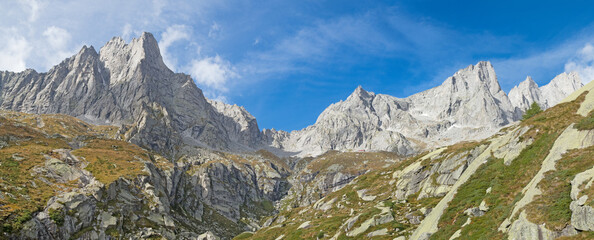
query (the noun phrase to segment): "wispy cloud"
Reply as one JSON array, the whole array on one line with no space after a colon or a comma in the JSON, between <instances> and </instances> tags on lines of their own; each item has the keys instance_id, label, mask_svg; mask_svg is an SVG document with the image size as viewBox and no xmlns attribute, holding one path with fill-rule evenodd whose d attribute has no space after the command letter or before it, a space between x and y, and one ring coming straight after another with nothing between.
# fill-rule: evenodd
<instances>
[{"instance_id":1,"label":"wispy cloud","mask_svg":"<svg viewBox=\"0 0 594 240\"><path fill-rule=\"evenodd\" d=\"M55 26L51 26L44 31L42 35L44 36L48 44L47 45L48 47L43 51L46 59L46 66L44 67L50 68L57 62L59 62L73 55L77 50L76 48L70 45L71 38L71 34L66 30Z\"/></svg>"},{"instance_id":2,"label":"wispy cloud","mask_svg":"<svg viewBox=\"0 0 594 240\"><path fill-rule=\"evenodd\" d=\"M191 34L189 28L184 25L174 25L167 28L165 32L162 34L162 38L159 42L161 53L164 61L167 66L174 71L176 71L178 67L177 64L177 59L170 54L169 51L170 46L174 43L181 40L186 40L190 39Z\"/></svg>"},{"instance_id":3,"label":"wispy cloud","mask_svg":"<svg viewBox=\"0 0 594 240\"><path fill-rule=\"evenodd\" d=\"M419 71L434 68L433 78L417 83L424 88L442 81L460 67L473 63L472 57L477 53L501 53L508 50L515 38L511 36L500 36L496 37L488 33L467 33L436 25L431 22L409 16L394 9L381 9L367 12L363 14L341 16L336 18L318 22L313 25L303 27L279 41L269 49L255 52L238 64L241 70L252 79L257 81L295 72L306 73L319 73L334 64L345 66L355 66L361 63L360 56L369 56L380 59L402 59L423 67Z\"/></svg>"},{"instance_id":4,"label":"wispy cloud","mask_svg":"<svg viewBox=\"0 0 594 240\"><path fill-rule=\"evenodd\" d=\"M578 72L581 76L584 83L587 83L594 80L594 47L591 43L587 43L583 48L578 51L576 55L565 64L565 71L569 72L574 71Z\"/></svg>"},{"instance_id":5,"label":"wispy cloud","mask_svg":"<svg viewBox=\"0 0 594 240\"><path fill-rule=\"evenodd\" d=\"M13 71L22 71L27 67L26 60L29 56L32 48L29 41L25 37L18 34L16 30L12 29L0 31L0 42L4 43L2 47L0 47L0 67L6 70Z\"/></svg>"},{"instance_id":6,"label":"wispy cloud","mask_svg":"<svg viewBox=\"0 0 594 240\"><path fill-rule=\"evenodd\" d=\"M220 100L226 99L224 94L227 93L229 81L239 78L239 76L236 72L235 68L231 65L231 63L223 59L218 55L214 57L208 57L198 60L193 60L187 68L187 70L200 87L204 89L208 98L216 98Z\"/></svg>"},{"instance_id":7,"label":"wispy cloud","mask_svg":"<svg viewBox=\"0 0 594 240\"><path fill-rule=\"evenodd\" d=\"M40 8L42 8L45 3L35 0L22 0L21 2L27 9L28 7L29 14L28 21L30 22L34 22L38 19L38 15L40 10Z\"/></svg>"},{"instance_id":8,"label":"wispy cloud","mask_svg":"<svg viewBox=\"0 0 594 240\"><path fill-rule=\"evenodd\" d=\"M495 68L501 84L503 88L508 90L530 75L541 85L547 84L551 80L557 75L563 72L576 71L582 75L583 81L590 81L594 76L592 73L592 67L594 55L590 47L594 41L594 34L592 34L592 28L587 28L580 32L571 36L551 47L546 49L535 49L529 54L517 54L511 57L494 59L493 64Z\"/></svg>"},{"instance_id":9,"label":"wispy cloud","mask_svg":"<svg viewBox=\"0 0 594 240\"><path fill-rule=\"evenodd\" d=\"M219 35L221 31L221 26L215 22L213 22L208 33L208 37L213 38L211 39L216 39Z\"/></svg>"}]
</instances>

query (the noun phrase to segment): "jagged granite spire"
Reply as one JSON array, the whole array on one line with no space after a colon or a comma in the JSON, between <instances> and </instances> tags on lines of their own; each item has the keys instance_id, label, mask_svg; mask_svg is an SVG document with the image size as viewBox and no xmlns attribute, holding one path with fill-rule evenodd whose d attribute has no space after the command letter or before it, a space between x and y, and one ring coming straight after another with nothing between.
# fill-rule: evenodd
<instances>
[{"instance_id":1,"label":"jagged granite spire","mask_svg":"<svg viewBox=\"0 0 594 240\"><path fill-rule=\"evenodd\" d=\"M524 111L529 108L530 108L531 104L535 102L540 105L542 109L548 108L546 101L543 97L541 92L538 86L530 76L528 76L525 81L521 82L518 86L516 86L510 90L509 95L510 100L514 106L522 111Z\"/></svg>"}]
</instances>

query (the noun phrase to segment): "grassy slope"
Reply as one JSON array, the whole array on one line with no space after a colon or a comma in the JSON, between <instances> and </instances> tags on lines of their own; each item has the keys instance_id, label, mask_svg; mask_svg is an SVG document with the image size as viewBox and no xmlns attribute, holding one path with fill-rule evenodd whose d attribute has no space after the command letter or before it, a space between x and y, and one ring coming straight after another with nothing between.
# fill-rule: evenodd
<instances>
[{"instance_id":1,"label":"grassy slope","mask_svg":"<svg viewBox=\"0 0 594 240\"><path fill-rule=\"evenodd\" d=\"M514 205L522 196L521 192L524 187L534 176L539 170L542 162L547 155L559 134L571 124L580 121L584 118L575 113L585 97L586 92L572 102L560 104L528 119L520 124L532 127L522 138L533 138L534 142L522 151L520 155L508 166L504 165L502 159L492 158L488 163L483 165L459 190L441 219L439 225L439 231L432 235L431 239L449 239L466 221L468 217L462 212L472 207L478 207L483 199L491 209L480 217L474 217L471 224L463 228L459 239L501 239L505 236L497 230L502 221L509 216ZM566 217L569 204L566 200L550 207L554 209L563 208L564 213L552 212L548 218L553 221L560 217L556 215L562 215ZM486 194L486 189L492 187L492 194ZM552 196L540 196L553 201Z\"/></svg>"},{"instance_id":2,"label":"grassy slope","mask_svg":"<svg viewBox=\"0 0 594 240\"><path fill-rule=\"evenodd\" d=\"M384 228L388 229L388 235L375 237L372 239L391 239L399 235L408 235L416 226L405 221L405 214L412 213L417 216L423 216L417 209L434 207L442 197L433 197L417 199L418 193L408 197L405 201L398 201L392 198L395 185L388 184L392 179L392 173L402 170L414 163L419 161L423 154L403 160L386 167L383 160L394 156L384 153L342 153L330 152L319 157L319 160L310 162L309 168L313 165L318 166L311 169L317 169L321 166L330 166L329 160L346 159L338 156L350 156L357 164L368 160L368 164L375 165L380 162L376 169L358 177L350 184L335 192L330 193L321 200L325 202L336 199L333 207L328 211L315 210L311 206L296 208L281 212L278 216L284 216L287 220L280 225L268 227L260 230L255 233L246 233L239 235L234 239L274 239L284 234L284 239L313 239L320 238L327 239L333 236L340 228L346 220L353 216L361 214L351 230L359 226L370 217L380 212L375 206L380 203L390 208L392 214L396 219L391 222L371 227L362 234L355 237L347 237L343 231L337 239L364 239L367 233ZM463 142L449 147L443 151L438 159L443 160L475 148L483 144L482 142ZM357 195L356 190L367 189L366 194L376 196L375 201L363 201ZM427 169L440 161L423 160L423 164ZM304 229L297 229L304 221L310 221L312 227ZM354 210L352 216L350 208ZM338 204L344 207L339 208ZM351 164L347 162L347 166Z\"/></svg>"}]
</instances>

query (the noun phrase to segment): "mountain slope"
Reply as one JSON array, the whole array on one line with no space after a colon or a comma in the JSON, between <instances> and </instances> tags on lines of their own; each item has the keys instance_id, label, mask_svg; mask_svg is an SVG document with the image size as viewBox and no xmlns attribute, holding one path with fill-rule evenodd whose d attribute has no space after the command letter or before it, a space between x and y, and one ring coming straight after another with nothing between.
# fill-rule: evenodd
<instances>
[{"instance_id":1,"label":"mountain slope","mask_svg":"<svg viewBox=\"0 0 594 240\"><path fill-rule=\"evenodd\" d=\"M491 239L553 239L561 237L579 239L589 239L594 237L594 222L591 214L594 209L593 197L594 165L594 81L567 98L561 103L531 118L503 129L495 135L483 141L462 143L437 149L358 176L351 183L310 205L284 209L275 217L270 218L265 227L254 233L244 233L236 239L291 239L298 238L321 239Z\"/></svg>"}]
</instances>

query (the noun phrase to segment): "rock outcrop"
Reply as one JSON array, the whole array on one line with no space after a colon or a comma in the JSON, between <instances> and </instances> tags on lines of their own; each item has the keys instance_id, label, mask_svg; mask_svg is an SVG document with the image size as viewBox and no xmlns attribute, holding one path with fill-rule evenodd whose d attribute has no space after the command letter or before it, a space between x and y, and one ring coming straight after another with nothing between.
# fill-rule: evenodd
<instances>
[{"instance_id":1,"label":"rock outcrop","mask_svg":"<svg viewBox=\"0 0 594 240\"><path fill-rule=\"evenodd\" d=\"M0 172L0 221L3 227L0 231L1 238L40 239L102 239L125 238L140 239L162 237L169 239L211 239L215 236L228 239L244 231L254 231L260 227L259 218L275 213L274 203L284 197L290 186L287 179L291 171L284 161L264 152L240 155L203 150L182 158L173 163L159 155L130 143L112 139L119 135L117 127L91 125L68 115L35 115L0 110L0 156L10 156L0 159L0 164L4 167Z\"/></svg>"}]
</instances>

